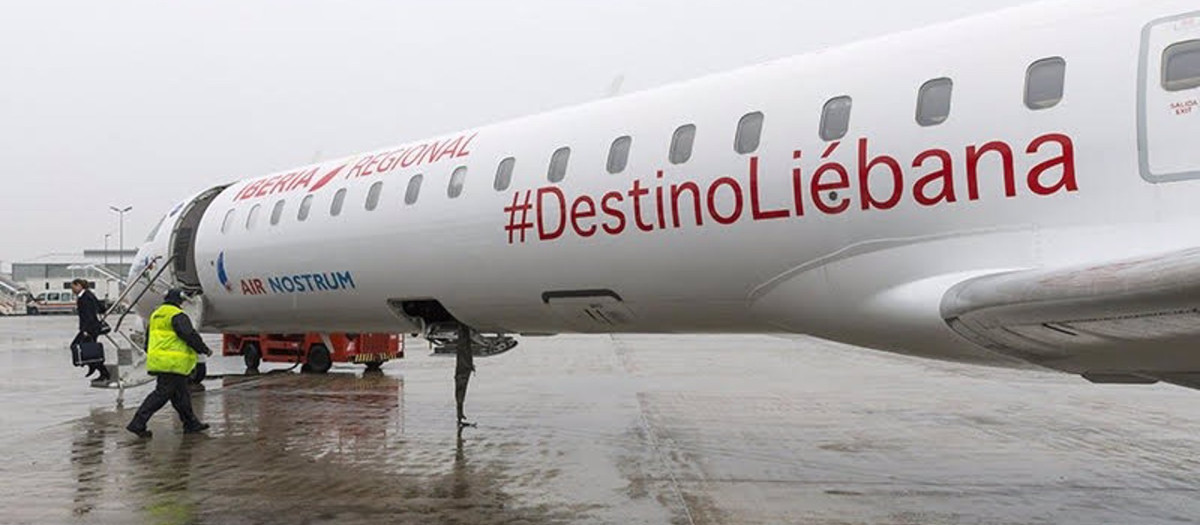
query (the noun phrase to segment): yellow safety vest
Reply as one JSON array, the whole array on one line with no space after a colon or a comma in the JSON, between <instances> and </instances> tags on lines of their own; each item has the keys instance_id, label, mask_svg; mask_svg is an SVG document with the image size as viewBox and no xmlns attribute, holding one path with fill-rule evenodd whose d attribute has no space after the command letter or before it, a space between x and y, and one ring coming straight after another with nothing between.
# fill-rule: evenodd
<instances>
[{"instance_id":1,"label":"yellow safety vest","mask_svg":"<svg viewBox=\"0 0 1200 525\"><path fill-rule=\"evenodd\" d=\"M169 373L183 375L189 375L193 370L197 362L197 354L174 331L171 321L174 316L183 312L179 307L169 304L163 304L154 311L150 318L148 331L149 339L147 354L147 372Z\"/></svg>"}]
</instances>

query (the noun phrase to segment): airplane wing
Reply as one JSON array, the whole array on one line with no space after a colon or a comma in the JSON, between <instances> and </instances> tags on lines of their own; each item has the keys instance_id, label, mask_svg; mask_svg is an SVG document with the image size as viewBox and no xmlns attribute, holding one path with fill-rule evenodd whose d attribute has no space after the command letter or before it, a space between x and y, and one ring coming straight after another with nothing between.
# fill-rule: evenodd
<instances>
[{"instance_id":1,"label":"airplane wing","mask_svg":"<svg viewBox=\"0 0 1200 525\"><path fill-rule=\"evenodd\" d=\"M949 289L941 302L941 315L954 331L979 345L1038 365L1078 374L1097 383L1153 383L1162 381L1200 390L1200 248L1157 256L1078 267L1008 272L969 279Z\"/></svg>"}]
</instances>

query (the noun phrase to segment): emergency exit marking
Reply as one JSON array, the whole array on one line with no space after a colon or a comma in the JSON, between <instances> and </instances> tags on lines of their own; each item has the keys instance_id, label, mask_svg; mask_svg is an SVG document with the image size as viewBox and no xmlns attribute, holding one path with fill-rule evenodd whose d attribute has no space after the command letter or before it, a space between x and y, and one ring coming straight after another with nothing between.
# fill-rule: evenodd
<instances>
[{"instance_id":1,"label":"emergency exit marking","mask_svg":"<svg viewBox=\"0 0 1200 525\"><path fill-rule=\"evenodd\" d=\"M1200 101L1194 99L1185 101L1172 103L1170 108L1175 116L1189 115L1196 111L1197 106L1200 106Z\"/></svg>"}]
</instances>

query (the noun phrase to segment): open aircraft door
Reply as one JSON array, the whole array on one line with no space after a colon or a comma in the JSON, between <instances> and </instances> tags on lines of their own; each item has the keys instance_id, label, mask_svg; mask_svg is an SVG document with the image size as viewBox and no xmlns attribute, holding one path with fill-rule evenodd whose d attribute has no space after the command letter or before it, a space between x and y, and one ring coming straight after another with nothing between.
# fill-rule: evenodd
<instances>
[{"instance_id":1,"label":"open aircraft door","mask_svg":"<svg viewBox=\"0 0 1200 525\"><path fill-rule=\"evenodd\" d=\"M209 190L202 193L186 205L172 232L169 244L171 262L174 281L180 287L194 294L202 291L195 254L196 239L199 225L206 211L212 202L227 186L221 186Z\"/></svg>"},{"instance_id":2,"label":"open aircraft door","mask_svg":"<svg viewBox=\"0 0 1200 525\"><path fill-rule=\"evenodd\" d=\"M1159 20L1147 25L1142 35L1139 82L1139 135L1140 169L1142 177L1151 182L1165 182L1200 178L1200 11Z\"/></svg>"}]
</instances>

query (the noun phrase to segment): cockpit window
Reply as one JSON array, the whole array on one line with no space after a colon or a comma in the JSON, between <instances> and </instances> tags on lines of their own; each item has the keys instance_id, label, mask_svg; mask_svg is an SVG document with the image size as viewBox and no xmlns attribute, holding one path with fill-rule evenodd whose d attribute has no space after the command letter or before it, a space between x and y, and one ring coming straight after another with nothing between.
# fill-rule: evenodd
<instances>
[{"instance_id":1,"label":"cockpit window","mask_svg":"<svg viewBox=\"0 0 1200 525\"><path fill-rule=\"evenodd\" d=\"M153 241L156 237L158 233L165 221L168 216L163 216L152 229L149 234L145 240L148 243Z\"/></svg>"}]
</instances>

